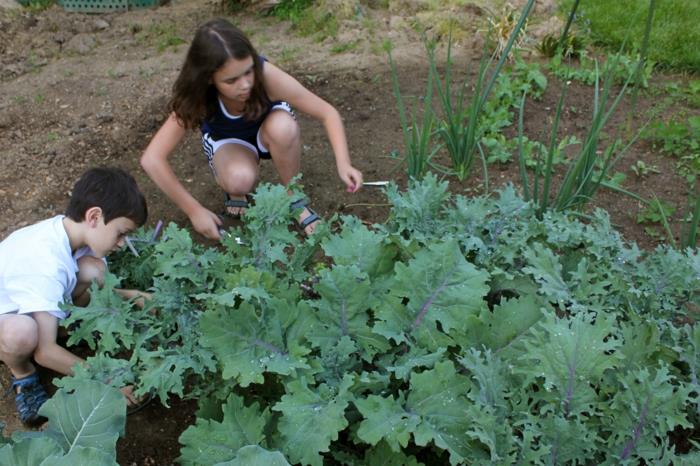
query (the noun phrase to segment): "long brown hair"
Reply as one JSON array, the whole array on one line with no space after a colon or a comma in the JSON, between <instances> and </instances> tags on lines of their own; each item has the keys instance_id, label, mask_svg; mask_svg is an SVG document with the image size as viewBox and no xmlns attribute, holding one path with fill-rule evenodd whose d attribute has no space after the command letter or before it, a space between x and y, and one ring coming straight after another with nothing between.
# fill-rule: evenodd
<instances>
[{"instance_id":1,"label":"long brown hair","mask_svg":"<svg viewBox=\"0 0 700 466\"><path fill-rule=\"evenodd\" d=\"M249 98L246 103L243 114L246 119L254 119L260 116L269 103L269 99L264 89L262 72L263 62L244 33L225 19L218 18L206 22L198 28L186 56L183 66L173 87L173 92L169 105L170 110L175 113L180 122L188 129L195 128L213 114L217 104L217 91L211 80L213 74L231 58L241 60L249 57L253 57L254 84Z\"/></svg>"}]
</instances>

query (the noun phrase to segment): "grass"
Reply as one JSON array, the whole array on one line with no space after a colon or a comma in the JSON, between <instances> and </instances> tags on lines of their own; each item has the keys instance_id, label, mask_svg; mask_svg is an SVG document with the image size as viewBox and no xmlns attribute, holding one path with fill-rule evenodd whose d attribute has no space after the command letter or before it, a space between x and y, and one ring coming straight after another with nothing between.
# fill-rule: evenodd
<instances>
[{"instance_id":1,"label":"grass","mask_svg":"<svg viewBox=\"0 0 700 466\"><path fill-rule=\"evenodd\" d=\"M649 45L648 58L660 65L683 70L700 71L700 31L698 20L700 16L700 2L687 0L663 0L656 4ZM588 0L580 2L575 23L580 28L589 29L592 39L597 43L609 46L616 52L624 42L628 52L639 52L642 46L649 4L648 0ZM562 11L567 12L573 4L574 0L563 0Z\"/></svg>"}]
</instances>

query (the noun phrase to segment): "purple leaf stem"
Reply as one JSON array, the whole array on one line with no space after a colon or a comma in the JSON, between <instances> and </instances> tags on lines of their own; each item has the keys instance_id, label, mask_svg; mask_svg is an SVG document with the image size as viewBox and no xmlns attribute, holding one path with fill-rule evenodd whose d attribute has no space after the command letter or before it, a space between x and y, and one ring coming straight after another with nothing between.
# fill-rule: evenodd
<instances>
[{"instance_id":1,"label":"purple leaf stem","mask_svg":"<svg viewBox=\"0 0 700 466\"><path fill-rule=\"evenodd\" d=\"M155 229L151 238L151 242L155 242L161 231L162 230L163 222L162 220L159 220L156 225Z\"/></svg>"},{"instance_id":2,"label":"purple leaf stem","mask_svg":"<svg viewBox=\"0 0 700 466\"><path fill-rule=\"evenodd\" d=\"M649 399L647 398L644 405L641 410L639 422L635 426L633 430L633 438L628 441L625 446L621 454L620 459L627 459L630 455L634 449L641 435L646 419L648 408Z\"/></svg>"},{"instance_id":3,"label":"purple leaf stem","mask_svg":"<svg viewBox=\"0 0 700 466\"><path fill-rule=\"evenodd\" d=\"M266 350L282 355L287 354L275 346L269 343L257 338L251 340L251 342L257 346L259 346L266 349Z\"/></svg>"},{"instance_id":4,"label":"purple leaf stem","mask_svg":"<svg viewBox=\"0 0 700 466\"><path fill-rule=\"evenodd\" d=\"M569 365L568 381L567 384L566 395L564 401L564 413L565 417L568 417L570 410L570 404L573 397L574 385L575 377L576 373L575 370L576 358L575 354L573 363Z\"/></svg>"},{"instance_id":5,"label":"purple leaf stem","mask_svg":"<svg viewBox=\"0 0 700 466\"><path fill-rule=\"evenodd\" d=\"M440 292L445 288L446 284L442 283L426 301L421 308L421 309L412 325L412 330L414 330L421 325L422 321L426 314L429 308Z\"/></svg>"}]
</instances>

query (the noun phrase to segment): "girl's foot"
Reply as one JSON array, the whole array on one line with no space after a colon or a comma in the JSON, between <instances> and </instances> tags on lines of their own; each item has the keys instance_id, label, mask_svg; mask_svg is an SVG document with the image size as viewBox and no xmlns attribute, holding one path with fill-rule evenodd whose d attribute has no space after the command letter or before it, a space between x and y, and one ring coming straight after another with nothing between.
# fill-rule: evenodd
<instances>
[{"instance_id":1,"label":"girl's foot","mask_svg":"<svg viewBox=\"0 0 700 466\"><path fill-rule=\"evenodd\" d=\"M308 207L309 200L307 198L303 198L296 201L292 202L291 206L292 210L303 208L303 209L299 216L299 220L298 224L299 228L303 230L307 237L313 233L317 227L317 223L322 219L315 211Z\"/></svg>"},{"instance_id":2,"label":"girl's foot","mask_svg":"<svg viewBox=\"0 0 700 466\"><path fill-rule=\"evenodd\" d=\"M235 218L238 218L244 214L246 210L249 206L249 202L246 196L232 196L227 193L226 198L224 203L225 207L225 213Z\"/></svg>"}]
</instances>

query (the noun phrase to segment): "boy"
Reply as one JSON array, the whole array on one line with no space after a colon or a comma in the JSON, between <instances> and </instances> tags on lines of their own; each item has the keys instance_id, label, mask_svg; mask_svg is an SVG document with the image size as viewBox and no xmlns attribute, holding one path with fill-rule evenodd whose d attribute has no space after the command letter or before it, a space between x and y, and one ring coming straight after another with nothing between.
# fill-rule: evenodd
<instances>
[{"instance_id":1,"label":"boy","mask_svg":"<svg viewBox=\"0 0 700 466\"><path fill-rule=\"evenodd\" d=\"M39 365L65 375L71 373L71 368L82 359L57 344L56 339L59 322L66 314L58 308L60 303L71 302L83 306L89 302L89 287L94 280L102 283L106 267L103 258L112 251L122 246L128 233L145 223L147 215L146 201L132 176L122 170L114 168L95 168L84 173L74 186L65 216L59 215L16 231L0 243L0 359L10 368L16 405L21 420L25 425L36 426L47 420L36 413L48 397L38 378L32 359ZM116 290L126 298L139 297L139 292L132 290ZM135 403L129 387L121 389L130 404Z\"/></svg>"}]
</instances>

